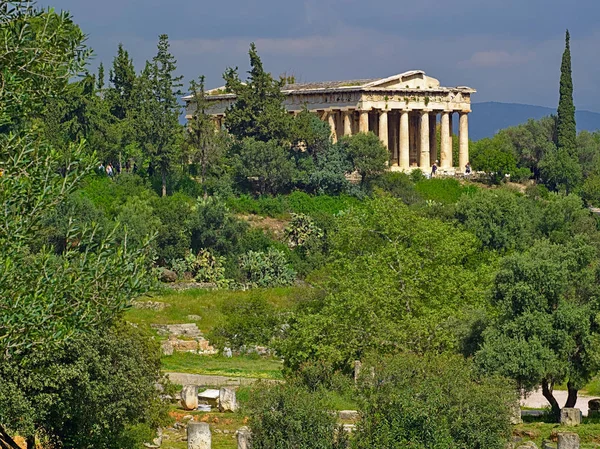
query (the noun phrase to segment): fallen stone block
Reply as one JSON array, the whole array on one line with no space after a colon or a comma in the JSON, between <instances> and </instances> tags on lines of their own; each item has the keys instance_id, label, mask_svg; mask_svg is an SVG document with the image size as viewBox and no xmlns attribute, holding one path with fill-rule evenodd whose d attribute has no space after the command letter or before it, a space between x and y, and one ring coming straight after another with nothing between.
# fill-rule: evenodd
<instances>
[{"instance_id":1,"label":"fallen stone block","mask_svg":"<svg viewBox=\"0 0 600 449\"><path fill-rule=\"evenodd\" d=\"M558 432L558 442L557 449L580 449L580 439L578 434L571 432Z\"/></svg>"},{"instance_id":2,"label":"fallen stone block","mask_svg":"<svg viewBox=\"0 0 600 449\"><path fill-rule=\"evenodd\" d=\"M211 433L210 428L208 423L198 422L190 422L187 427L187 445L188 449L211 449Z\"/></svg>"},{"instance_id":3,"label":"fallen stone block","mask_svg":"<svg viewBox=\"0 0 600 449\"><path fill-rule=\"evenodd\" d=\"M582 413L580 409L576 408L563 408L561 411L561 415L560 422L562 425L571 426L576 426L581 424L582 420Z\"/></svg>"}]
</instances>

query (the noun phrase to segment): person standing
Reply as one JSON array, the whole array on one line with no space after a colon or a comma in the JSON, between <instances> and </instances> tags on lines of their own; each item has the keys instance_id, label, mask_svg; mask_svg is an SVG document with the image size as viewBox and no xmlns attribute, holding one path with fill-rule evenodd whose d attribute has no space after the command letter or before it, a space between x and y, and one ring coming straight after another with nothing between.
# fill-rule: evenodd
<instances>
[{"instance_id":1,"label":"person standing","mask_svg":"<svg viewBox=\"0 0 600 449\"><path fill-rule=\"evenodd\" d=\"M470 162L467 162L466 166L465 167L465 173L466 175L470 175L471 173L471 167Z\"/></svg>"},{"instance_id":2,"label":"person standing","mask_svg":"<svg viewBox=\"0 0 600 449\"><path fill-rule=\"evenodd\" d=\"M438 161L436 160L432 166L431 169L431 177L435 177L438 169L437 163L438 165Z\"/></svg>"}]
</instances>

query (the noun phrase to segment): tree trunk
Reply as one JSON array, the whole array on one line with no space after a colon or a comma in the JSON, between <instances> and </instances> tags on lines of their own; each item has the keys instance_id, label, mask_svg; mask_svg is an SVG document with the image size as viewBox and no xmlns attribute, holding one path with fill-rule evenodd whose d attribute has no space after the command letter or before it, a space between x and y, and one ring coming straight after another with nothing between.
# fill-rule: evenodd
<instances>
[{"instance_id":1,"label":"tree trunk","mask_svg":"<svg viewBox=\"0 0 600 449\"><path fill-rule=\"evenodd\" d=\"M543 396L547 399L551 406L552 414L558 423L560 417L560 407L557 401L553 395L553 385L549 384L547 380L542 380L542 390Z\"/></svg>"},{"instance_id":2,"label":"tree trunk","mask_svg":"<svg viewBox=\"0 0 600 449\"><path fill-rule=\"evenodd\" d=\"M27 449L36 449L35 436L28 436L26 440L26 445Z\"/></svg>"},{"instance_id":3,"label":"tree trunk","mask_svg":"<svg viewBox=\"0 0 600 449\"><path fill-rule=\"evenodd\" d=\"M572 383L568 381L567 385L568 389L568 396L565 405L566 408L574 408L576 405L578 393L578 389L574 388Z\"/></svg>"},{"instance_id":4,"label":"tree trunk","mask_svg":"<svg viewBox=\"0 0 600 449\"><path fill-rule=\"evenodd\" d=\"M5 449L21 449L8 434L4 428L0 425L0 448Z\"/></svg>"},{"instance_id":5,"label":"tree trunk","mask_svg":"<svg viewBox=\"0 0 600 449\"><path fill-rule=\"evenodd\" d=\"M203 158L201 166L201 184L203 188L203 196L205 200L208 197L207 190L205 182L206 172L206 167L207 163L205 159Z\"/></svg>"},{"instance_id":6,"label":"tree trunk","mask_svg":"<svg viewBox=\"0 0 600 449\"><path fill-rule=\"evenodd\" d=\"M164 168L161 169L162 181L162 195L164 198L167 194L166 183L166 169Z\"/></svg>"}]
</instances>

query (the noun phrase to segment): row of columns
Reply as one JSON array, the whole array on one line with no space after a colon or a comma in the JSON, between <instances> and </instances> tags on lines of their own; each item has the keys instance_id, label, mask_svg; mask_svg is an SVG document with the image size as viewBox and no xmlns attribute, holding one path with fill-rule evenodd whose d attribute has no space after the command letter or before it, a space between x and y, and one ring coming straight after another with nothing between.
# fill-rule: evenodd
<instances>
[{"instance_id":1,"label":"row of columns","mask_svg":"<svg viewBox=\"0 0 600 449\"><path fill-rule=\"evenodd\" d=\"M353 135L354 131L361 132L367 132L372 131L377 134L384 145L391 153L391 165L402 170L408 170L414 167L418 167L427 172L438 158L437 151L437 138L436 129L438 112L425 109L421 110L372 110L378 115L376 120L370 121L371 110L342 110L320 111L322 119L327 121L332 131L332 138L335 143L338 138L338 120L341 114L341 134L345 136ZM455 111L440 111L440 131L441 139L440 143L439 168L444 169L451 169L453 165L452 142L452 116ZM460 111L459 116L459 154L458 169L462 172L469 161L468 111ZM213 117L217 129L222 127L223 115L217 115ZM411 149L417 149L416 157L411 165ZM399 117L397 123L392 123L390 116ZM358 112L358 127L355 126L355 112ZM371 121L375 125L370 127Z\"/></svg>"},{"instance_id":2,"label":"row of columns","mask_svg":"<svg viewBox=\"0 0 600 449\"><path fill-rule=\"evenodd\" d=\"M392 166L396 166L403 170L411 169L410 149L417 147L417 163L412 165L427 171L438 158L437 151L437 112L426 110L398 110L398 142L394 135L392 153ZM371 129L369 125L370 111L360 110L358 114L358 132L367 132L371 130L377 134L386 148L390 149L390 133L391 127L390 116L393 111L377 110L377 125ZM442 111L440 121L441 128L440 157L439 167L443 169L449 169L453 168L452 149L452 115L454 111ZM342 127L344 136L353 135L354 110L332 110L322 113L322 118L327 120L332 132L332 138L335 143L338 139L337 114L342 113ZM468 112L462 110L459 114L459 156L458 167L461 172L469 162L468 135ZM411 117L415 123L411 124Z\"/></svg>"}]
</instances>

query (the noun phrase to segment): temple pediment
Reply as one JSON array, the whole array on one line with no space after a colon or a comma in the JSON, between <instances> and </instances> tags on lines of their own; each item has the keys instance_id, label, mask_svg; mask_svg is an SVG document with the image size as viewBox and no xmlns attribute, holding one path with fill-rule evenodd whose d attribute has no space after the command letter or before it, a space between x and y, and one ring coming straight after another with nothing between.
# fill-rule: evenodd
<instances>
[{"instance_id":1,"label":"temple pediment","mask_svg":"<svg viewBox=\"0 0 600 449\"><path fill-rule=\"evenodd\" d=\"M425 75L425 72L418 70L410 71L388 77L371 82L362 87L369 88L403 89L432 89L440 87L440 82L436 79Z\"/></svg>"}]
</instances>

